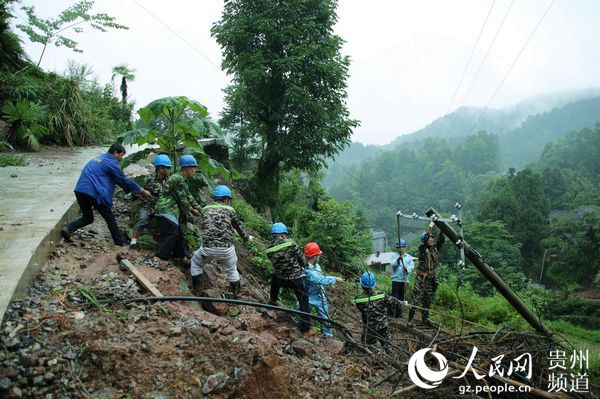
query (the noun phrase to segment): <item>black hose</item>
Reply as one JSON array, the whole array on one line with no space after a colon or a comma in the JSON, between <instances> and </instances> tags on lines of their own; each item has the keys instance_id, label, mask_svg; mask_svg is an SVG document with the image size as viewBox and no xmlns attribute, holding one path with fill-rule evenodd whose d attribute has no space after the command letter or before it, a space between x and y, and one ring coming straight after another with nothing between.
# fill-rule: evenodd
<instances>
[{"instance_id":1,"label":"black hose","mask_svg":"<svg viewBox=\"0 0 600 399\"><path fill-rule=\"evenodd\" d=\"M203 302L224 303L229 304L249 306L294 314L301 316L310 318L331 325L339 330L346 331L346 327L339 323L319 316L293 309L267 304L255 302L232 299L224 298L199 297L193 296L163 296L161 297L143 297L119 300L117 303L124 304L147 302L173 302L177 301L192 302Z\"/></svg>"}]
</instances>

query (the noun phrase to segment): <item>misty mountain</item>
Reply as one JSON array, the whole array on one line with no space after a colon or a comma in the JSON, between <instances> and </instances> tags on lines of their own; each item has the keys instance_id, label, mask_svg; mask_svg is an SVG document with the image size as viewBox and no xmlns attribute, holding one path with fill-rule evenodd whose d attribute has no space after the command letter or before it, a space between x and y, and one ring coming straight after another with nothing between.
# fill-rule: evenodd
<instances>
[{"instance_id":1,"label":"misty mountain","mask_svg":"<svg viewBox=\"0 0 600 399\"><path fill-rule=\"evenodd\" d=\"M499 135L503 167L519 167L538 158L546 144L582 127L589 126L600 120L600 87L586 89L562 91L535 96L503 109L489 109L482 115L483 108L473 107L462 107L434 121L418 131L398 137L388 144L382 145L366 145L359 143L353 143L335 158L330 161L323 183L327 188L347 175L351 166L402 145L417 149L421 146L426 138L446 139L451 142L482 130Z\"/></svg>"}]
</instances>

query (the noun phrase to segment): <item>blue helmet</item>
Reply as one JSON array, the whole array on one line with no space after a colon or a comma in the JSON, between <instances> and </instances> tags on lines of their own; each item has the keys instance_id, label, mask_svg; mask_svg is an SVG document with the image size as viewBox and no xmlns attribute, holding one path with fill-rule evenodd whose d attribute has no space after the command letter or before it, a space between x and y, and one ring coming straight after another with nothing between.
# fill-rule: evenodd
<instances>
[{"instance_id":1,"label":"blue helmet","mask_svg":"<svg viewBox=\"0 0 600 399\"><path fill-rule=\"evenodd\" d=\"M288 234L288 230L284 223L280 223L282 222L278 222L273 224L271 230L271 234Z\"/></svg>"},{"instance_id":2,"label":"blue helmet","mask_svg":"<svg viewBox=\"0 0 600 399\"><path fill-rule=\"evenodd\" d=\"M197 167L197 162L193 155L183 155L179 160L179 165L181 168L186 167Z\"/></svg>"},{"instance_id":3,"label":"blue helmet","mask_svg":"<svg viewBox=\"0 0 600 399\"><path fill-rule=\"evenodd\" d=\"M360 280L362 287L370 289L374 287L375 287L376 282L376 278L374 274L370 272L366 272L361 275Z\"/></svg>"},{"instance_id":4,"label":"blue helmet","mask_svg":"<svg viewBox=\"0 0 600 399\"><path fill-rule=\"evenodd\" d=\"M432 234L427 232L423 232L420 237L421 241L424 242L429 238L435 236Z\"/></svg>"},{"instance_id":5,"label":"blue helmet","mask_svg":"<svg viewBox=\"0 0 600 399\"><path fill-rule=\"evenodd\" d=\"M407 242L405 240L401 239L399 239L401 240L396 243L396 248L406 248L407 246Z\"/></svg>"},{"instance_id":6,"label":"blue helmet","mask_svg":"<svg viewBox=\"0 0 600 399\"><path fill-rule=\"evenodd\" d=\"M225 185L220 185L215 188L215 189L213 193L213 197L216 198L221 198L226 197L231 199L232 198L232 194L230 188Z\"/></svg>"},{"instance_id":7,"label":"blue helmet","mask_svg":"<svg viewBox=\"0 0 600 399\"><path fill-rule=\"evenodd\" d=\"M160 166L165 167L171 168L172 164L170 159L168 155L164 154L160 154L155 157L153 164L156 167Z\"/></svg>"}]
</instances>

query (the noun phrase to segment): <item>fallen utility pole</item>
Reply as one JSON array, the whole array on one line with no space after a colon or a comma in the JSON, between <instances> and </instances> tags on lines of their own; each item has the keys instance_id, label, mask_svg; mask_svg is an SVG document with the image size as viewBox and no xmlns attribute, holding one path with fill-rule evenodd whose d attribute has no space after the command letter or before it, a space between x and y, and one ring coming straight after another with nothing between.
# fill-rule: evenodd
<instances>
[{"instance_id":1,"label":"fallen utility pole","mask_svg":"<svg viewBox=\"0 0 600 399\"><path fill-rule=\"evenodd\" d=\"M460 237L448 223L440 217L438 213L431 207L425 214L431 218L438 228L458 247L463 248L466 256L492 284L522 316L530 325L545 336L549 337L553 334L522 300L518 295L511 290L508 286L496 273L490 266L486 264L478 253L461 237Z\"/></svg>"}]
</instances>

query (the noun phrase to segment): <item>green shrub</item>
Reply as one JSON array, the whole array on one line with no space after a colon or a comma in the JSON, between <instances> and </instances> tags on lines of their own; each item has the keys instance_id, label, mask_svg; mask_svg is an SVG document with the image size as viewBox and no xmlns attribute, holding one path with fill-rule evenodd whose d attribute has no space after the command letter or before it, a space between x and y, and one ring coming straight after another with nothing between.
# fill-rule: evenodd
<instances>
[{"instance_id":1,"label":"green shrub","mask_svg":"<svg viewBox=\"0 0 600 399\"><path fill-rule=\"evenodd\" d=\"M0 153L0 167L13 166L27 166L30 164L23 157L15 155L10 154Z\"/></svg>"},{"instance_id":2,"label":"green shrub","mask_svg":"<svg viewBox=\"0 0 600 399\"><path fill-rule=\"evenodd\" d=\"M270 239L270 230L271 224L250 205L245 201L241 195L236 195L232 202L232 206L236 211L242 223L265 239Z\"/></svg>"}]
</instances>

